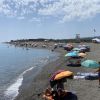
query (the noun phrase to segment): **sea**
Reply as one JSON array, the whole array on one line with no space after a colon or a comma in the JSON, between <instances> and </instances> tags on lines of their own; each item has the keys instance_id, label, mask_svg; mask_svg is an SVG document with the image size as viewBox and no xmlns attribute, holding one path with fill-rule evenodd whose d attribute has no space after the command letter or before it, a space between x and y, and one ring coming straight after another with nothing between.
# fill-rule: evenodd
<instances>
[{"instance_id":1,"label":"sea","mask_svg":"<svg viewBox=\"0 0 100 100\"><path fill-rule=\"evenodd\" d=\"M22 47L16 47L13 45L2 43L0 43L0 100L14 100L16 96L17 96L19 92L18 93L19 88L22 84L23 79L23 75L29 71L34 70L34 68L39 67L37 68L41 68L48 63L53 61L57 59L58 59L59 54L46 49L41 49L31 48L27 48L29 49Z\"/></svg>"}]
</instances>

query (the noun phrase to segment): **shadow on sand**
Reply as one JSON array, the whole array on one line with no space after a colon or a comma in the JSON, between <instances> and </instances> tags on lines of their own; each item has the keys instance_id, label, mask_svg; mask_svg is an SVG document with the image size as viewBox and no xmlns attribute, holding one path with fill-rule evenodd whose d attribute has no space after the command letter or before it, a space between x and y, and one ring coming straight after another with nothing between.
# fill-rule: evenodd
<instances>
[{"instance_id":1,"label":"shadow on sand","mask_svg":"<svg viewBox=\"0 0 100 100\"><path fill-rule=\"evenodd\" d=\"M67 66L72 67L80 67L82 65L80 64L67 64Z\"/></svg>"},{"instance_id":2,"label":"shadow on sand","mask_svg":"<svg viewBox=\"0 0 100 100\"><path fill-rule=\"evenodd\" d=\"M60 99L61 100L78 100L77 96L71 92L67 92L67 95Z\"/></svg>"}]
</instances>

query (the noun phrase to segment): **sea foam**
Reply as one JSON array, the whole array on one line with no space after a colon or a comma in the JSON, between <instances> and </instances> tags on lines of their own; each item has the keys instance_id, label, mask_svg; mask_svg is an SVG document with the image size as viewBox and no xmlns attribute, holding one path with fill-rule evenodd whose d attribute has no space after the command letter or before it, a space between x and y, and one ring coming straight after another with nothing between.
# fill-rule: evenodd
<instances>
[{"instance_id":1,"label":"sea foam","mask_svg":"<svg viewBox=\"0 0 100 100\"><path fill-rule=\"evenodd\" d=\"M19 93L18 91L20 86L22 85L23 77L23 75L34 68L35 67L32 67L28 69L23 72L17 79L14 83L10 85L4 93L4 94L7 99L8 100L14 100L15 98Z\"/></svg>"}]
</instances>

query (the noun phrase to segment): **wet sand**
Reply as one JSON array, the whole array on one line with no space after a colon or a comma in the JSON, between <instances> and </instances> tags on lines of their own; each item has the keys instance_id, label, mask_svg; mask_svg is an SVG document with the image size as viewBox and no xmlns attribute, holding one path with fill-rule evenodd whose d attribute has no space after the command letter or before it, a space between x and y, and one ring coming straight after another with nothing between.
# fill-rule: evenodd
<instances>
[{"instance_id":1,"label":"wet sand","mask_svg":"<svg viewBox=\"0 0 100 100\"><path fill-rule=\"evenodd\" d=\"M19 94L16 98L15 100L43 100L42 95L38 96L38 94L42 93L46 88L48 85L49 87L49 81L48 81L51 74L59 69L69 70L74 72L75 75L78 72L94 72L94 69L88 69L81 67L70 67L66 65L66 60L65 62L64 56L66 52L63 48L58 48L54 50L56 51L54 52L59 52L60 54L59 59L57 59L57 60L50 63L45 66L37 73L37 69L32 70L24 75L24 78L23 83L19 90ZM65 84L65 88L69 91L70 91L76 94L78 98L78 100L100 100L100 88L98 88L98 80L93 80L77 79L71 79L73 80L68 79L67 84ZM92 59L98 61L100 61L100 44L87 43L83 43L86 44L90 45L91 49L91 52L87 52L87 59ZM35 72L36 74L36 76L34 76L34 74ZM51 48L46 48L49 49ZM76 45L75 43L74 45Z\"/></svg>"}]
</instances>

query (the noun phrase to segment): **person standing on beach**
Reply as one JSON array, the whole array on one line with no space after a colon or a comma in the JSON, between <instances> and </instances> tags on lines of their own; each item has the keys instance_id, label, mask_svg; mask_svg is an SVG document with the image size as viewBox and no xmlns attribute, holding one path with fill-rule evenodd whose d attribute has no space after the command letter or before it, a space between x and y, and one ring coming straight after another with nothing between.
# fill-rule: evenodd
<instances>
[{"instance_id":1,"label":"person standing on beach","mask_svg":"<svg viewBox=\"0 0 100 100\"><path fill-rule=\"evenodd\" d=\"M100 66L97 71L95 72L98 72L98 76L99 84L99 89L100 87ZM99 64L100 65L100 61Z\"/></svg>"},{"instance_id":2,"label":"person standing on beach","mask_svg":"<svg viewBox=\"0 0 100 100\"><path fill-rule=\"evenodd\" d=\"M99 84L99 89L100 87L100 66L98 70L97 69L98 74Z\"/></svg>"}]
</instances>

